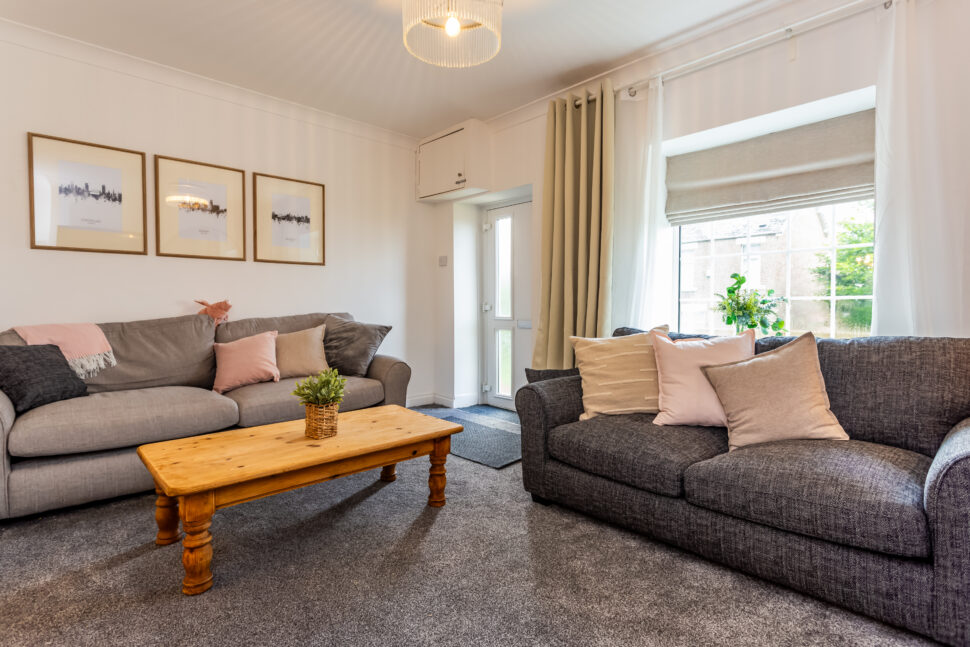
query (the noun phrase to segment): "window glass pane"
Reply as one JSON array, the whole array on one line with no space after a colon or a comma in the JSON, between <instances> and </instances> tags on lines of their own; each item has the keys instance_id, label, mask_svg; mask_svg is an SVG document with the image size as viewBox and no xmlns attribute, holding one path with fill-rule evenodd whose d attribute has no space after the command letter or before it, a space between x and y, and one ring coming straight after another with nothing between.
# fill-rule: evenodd
<instances>
[{"instance_id":1,"label":"window glass pane","mask_svg":"<svg viewBox=\"0 0 970 647\"><path fill-rule=\"evenodd\" d=\"M865 200L865 201L845 203L833 205L836 217L837 229L837 246L863 243L874 243L874 222L873 218L874 200Z\"/></svg>"},{"instance_id":2,"label":"window glass pane","mask_svg":"<svg viewBox=\"0 0 970 647\"><path fill-rule=\"evenodd\" d=\"M729 277L734 273L742 273L742 255L732 255L734 256L720 257L715 258L713 276L712 281L714 293L724 294L727 287L735 281Z\"/></svg>"},{"instance_id":3,"label":"window glass pane","mask_svg":"<svg viewBox=\"0 0 970 647\"><path fill-rule=\"evenodd\" d=\"M836 296L873 295L873 247L857 248L840 249L836 251L836 263L835 267L836 281Z\"/></svg>"},{"instance_id":4,"label":"window glass pane","mask_svg":"<svg viewBox=\"0 0 970 647\"><path fill-rule=\"evenodd\" d=\"M791 212L790 224L792 231L792 249L798 249L817 248L830 246L832 242L831 236L832 230L832 206L825 206L802 209Z\"/></svg>"},{"instance_id":5,"label":"window glass pane","mask_svg":"<svg viewBox=\"0 0 970 647\"><path fill-rule=\"evenodd\" d=\"M686 302L681 305L679 330L686 333L695 334L709 334L713 327L713 321L718 317L717 313L713 312L711 304L704 302L699 303L693 302Z\"/></svg>"},{"instance_id":6,"label":"window glass pane","mask_svg":"<svg viewBox=\"0 0 970 647\"><path fill-rule=\"evenodd\" d=\"M496 309L496 317L512 318L512 217L505 217L497 220L495 226L496 236L495 243L496 265L496 293L495 297Z\"/></svg>"},{"instance_id":7,"label":"window glass pane","mask_svg":"<svg viewBox=\"0 0 970 647\"><path fill-rule=\"evenodd\" d=\"M496 391L498 395L511 397L512 393L512 331L509 329L496 329L497 371L497 377L498 383Z\"/></svg>"},{"instance_id":8,"label":"window glass pane","mask_svg":"<svg viewBox=\"0 0 970 647\"><path fill-rule=\"evenodd\" d=\"M775 296L786 296L787 270L787 256L783 253L771 253L773 254L755 255L747 257L745 262L747 283L746 287L756 289L765 295L769 289L774 290Z\"/></svg>"},{"instance_id":9,"label":"window glass pane","mask_svg":"<svg viewBox=\"0 0 970 647\"><path fill-rule=\"evenodd\" d=\"M836 301L836 336L841 338L850 337L868 336L871 332L872 314L872 299L848 299Z\"/></svg>"},{"instance_id":10,"label":"window glass pane","mask_svg":"<svg viewBox=\"0 0 970 647\"><path fill-rule=\"evenodd\" d=\"M791 257L791 296L797 297L818 296L829 296L831 291L831 251L812 252L806 251L804 252L792 252Z\"/></svg>"},{"instance_id":11,"label":"window glass pane","mask_svg":"<svg viewBox=\"0 0 970 647\"><path fill-rule=\"evenodd\" d=\"M830 337L830 332L831 302L827 300L798 300L791 303L791 321L787 322L787 327L790 335L797 336L811 331L818 337Z\"/></svg>"},{"instance_id":12,"label":"window glass pane","mask_svg":"<svg viewBox=\"0 0 970 647\"><path fill-rule=\"evenodd\" d=\"M757 246L760 251L785 251L788 241L788 214L756 215L749 218L749 240L752 247Z\"/></svg>"},{"instance_id":13,"label":"window glass pane","mask_svg":"<svg viewBox=\"0 0 970 647\"><path fill-rule=\"evenodd\" d=\"M712 227L711 223L690 224L681 227L681 241L684 246L695 245L699 243L709 243L712 232Z\"/></svg>"},{"instance_id":14,"label":"window glass pane","mask_svg":"<svg viewBox=\"0 0 970 647\"><path fill-rule=\"evenodd\" d=\"M719 255L728 254L740 254L746 242L748 217L735 219L721 220L713 223L714 253Z\"/></svg>"},{"instance_id":15,"label":"window glass pane","mask_svg":"<svg viewBox=\"0 0 970 647\"><path fill-rule=\"evenodd\" d=\"M699 257L695 254L682 251L681 262L680 287L682 299L693 299L697 298L708 299L713 292L711 279L713 274L713 258Z\"/></svg>"}]
</instances>

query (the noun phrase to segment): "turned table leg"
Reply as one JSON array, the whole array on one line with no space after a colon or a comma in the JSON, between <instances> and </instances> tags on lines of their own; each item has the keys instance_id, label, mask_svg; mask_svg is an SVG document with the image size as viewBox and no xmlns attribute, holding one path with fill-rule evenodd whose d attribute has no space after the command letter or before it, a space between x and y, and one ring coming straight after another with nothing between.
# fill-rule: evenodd
<instances>
[{"instance_id":1,"label":"turned table leg","mask_svg":"<svg viewBox=\"0 0 970 647\"><path fill-rule=\"evenodd\" d=\"M160 489L156 487L157 496L156 500L155 517L158 529L155 542L158 546L167 545L178 541L182 537L179 527L179 512L177 499L165 495Z\"/></svg>"},{"instance_id":2,"label":"turned table leg","mask_svg":"<svg viewBox=\"0 0 970 647\"><path fill-rule=\"evenodd\" d=\"M182 560L185 572L182 588L182 592L187 595L201 594L211 588L213 581L211 570L212 548L211 544L212 538L209 528L214 510L214 493L210 492L185 496L180 498L180 514L184 533Z\"/></svg>"},{"instance_id":3,"label":"turned table leg","mask_svg":"<svg viewBox=\"0 0 970 647\"><path fill-rule=\"evenodd\" d=\"M383 467L380 476L380 480L384 482L392 482L396 480L396 464L392 464Z\"/></svg>"},{"instance_id":4,"label":"turned table leg","mask_svg":"<svg viewBox=\"0 0 970 647\"><path fill-rule=\"evenodd\" d=\"M434 440L434 446L430 458L431 468L430 466L429 482L430 496L429 494L428 505L432 507L440 507L444 506L446 501L444 493L446 482L446 475L445 464L446 458L450 450L450 435Z\"/></svg>"}]
</instances>

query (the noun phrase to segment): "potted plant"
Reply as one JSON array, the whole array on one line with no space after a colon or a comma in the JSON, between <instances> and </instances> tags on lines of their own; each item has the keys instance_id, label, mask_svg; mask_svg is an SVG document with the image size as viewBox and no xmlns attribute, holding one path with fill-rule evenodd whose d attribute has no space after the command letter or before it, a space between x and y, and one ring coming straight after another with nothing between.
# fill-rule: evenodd
<instances>
[{"instance_id":1,"label":"potted plant","mask_svg":"<svg viewBox=\"0 0 970 647\"><path fill-rule=\"evenodd\" d=\"M783 297L774 297L774 290L770 289L763 296L756 290L745 289L741 288L746 282L746 277L734 272L731 276L735 283L727 287L725 295L717 294L720 300L714 309L721 314L725 324L734 326L738 335L748 329L759 329L765 335L783 336L785 329L785 322L776 312L776 308L787 300Z\"/></svg>"},{"instance_id":2,"label":"potted plant","mask_svg":"<svg viewBox=\"0 0 970 647\"><path fill-rule=\"evenodd\" d=\"M306 426L305 433L308 438L319 439L334 436L337 432L337 417L339 405L343 397L346 380L338 375L337 369L330 369L315 376L311 376L301 382L297 382L293 395L297 396L306 409Z\"/></svg>"}]
</instances>

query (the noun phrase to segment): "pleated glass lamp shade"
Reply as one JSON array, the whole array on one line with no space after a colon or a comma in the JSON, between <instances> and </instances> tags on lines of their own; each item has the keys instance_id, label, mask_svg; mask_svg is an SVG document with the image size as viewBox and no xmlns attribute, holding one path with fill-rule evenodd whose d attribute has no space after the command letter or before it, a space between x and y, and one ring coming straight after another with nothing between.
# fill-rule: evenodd
<instances>
[{"instance_id":1,"label":"pleated glass lamp shade","mask_svg":"<svg viewBox=\"0 0 970 647\"><path fill-rule=\"evenodd\" d=\"M499 52L501 45L501 24L503 0L403 0L403 33L405 48L419 60L438 66L452 68L471 67L488 61ZM450 37L446 31L447 21L453 16L461 26L460 32Z\"/></svg>"}]
</instances>

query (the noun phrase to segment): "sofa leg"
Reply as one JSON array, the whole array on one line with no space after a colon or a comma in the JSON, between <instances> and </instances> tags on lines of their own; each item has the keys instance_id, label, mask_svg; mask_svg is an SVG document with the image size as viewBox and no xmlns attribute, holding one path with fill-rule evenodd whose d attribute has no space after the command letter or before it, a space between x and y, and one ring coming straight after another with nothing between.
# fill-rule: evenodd
<instances>
[{"instance_id":1,"label":"sofa leg","mask_svg":"<svg viewBox=\"0 0 970 647\"><path fill-rule=\"evenodd\" d=\"M535 494L531 494L531 497L534 503L536 503L547 506L552 504L552 501L539 496Z\"/></svg>"}]
</instances>

